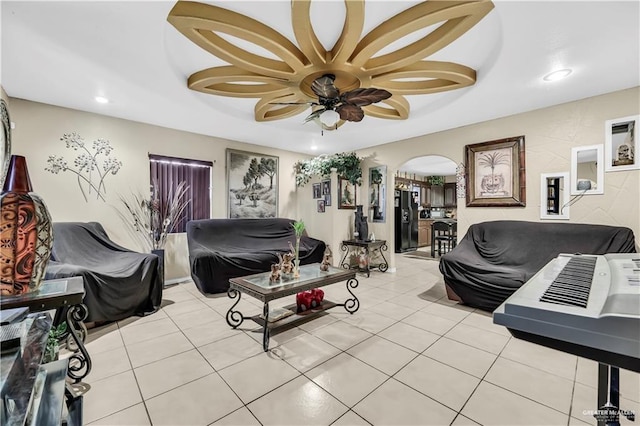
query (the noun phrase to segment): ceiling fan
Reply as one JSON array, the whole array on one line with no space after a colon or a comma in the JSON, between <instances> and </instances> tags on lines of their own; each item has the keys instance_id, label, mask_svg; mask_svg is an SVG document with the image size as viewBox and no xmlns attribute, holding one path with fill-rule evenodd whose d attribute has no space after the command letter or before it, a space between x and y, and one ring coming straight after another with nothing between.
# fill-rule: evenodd
<instances>
[{"instance_id":1,"label":"ceiling fan","mask_svg":"<svg viewBox=\"0 0 640 426\"><path fill-rule=\"evenodd\" d=\"M326 130L333 129L334 125L337 129L337 116L332 125L327 124L325 120L321 120L321 116L327 112L332 111L338 114L340 119L347 121L358 122L364 118L364 113L362 106L370 105L389 98L393 95L386 90L374 88L358 88L341 94L337 87L334 85L335 75L331 74L325 74L313 81L311 85L311 89L318 97L318 101L303 103L273 103L282 105L301 104L307 104L317 108L310 115L305 118L305 123L313 120Z\"/></svg>"}]
</instances>

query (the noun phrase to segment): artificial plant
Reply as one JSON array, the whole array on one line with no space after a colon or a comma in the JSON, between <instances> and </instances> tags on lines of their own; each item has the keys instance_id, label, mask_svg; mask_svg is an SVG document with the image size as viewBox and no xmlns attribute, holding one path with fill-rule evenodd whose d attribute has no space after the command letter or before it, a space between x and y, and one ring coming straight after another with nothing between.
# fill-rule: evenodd
<instances>
[{"instance_id":1,"label":"artificial plant","mask_svg":"<svg viewBox=\"0 0 640 426\"><path fill-rule=\"evenodd\" d=\"M334 167L338 175L355 185L361 185L362 181L362 170L360 164L362 159L357 156L354 151L350 153L340 153L329 155L324 154L308 160L297 162L294 166L296 182L296 186L303 186L310 181L313 176L328 177Z\"/></svg>"}]
</instances>

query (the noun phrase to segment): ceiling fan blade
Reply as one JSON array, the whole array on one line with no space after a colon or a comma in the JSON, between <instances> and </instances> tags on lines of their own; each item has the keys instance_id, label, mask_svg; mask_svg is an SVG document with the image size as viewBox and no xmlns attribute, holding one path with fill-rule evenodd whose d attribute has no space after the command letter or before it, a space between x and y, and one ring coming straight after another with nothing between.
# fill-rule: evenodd
<instances>
[{"instance_id":1,"label":"ceiling fan blade","mask_svg":"<svg viewBox=\"0 0 640 426\"><path fill-rule=\"evenodd\" d=\"M339 97L339 93L338 89L334 86L335 76L330 74L326 74L316 79L312 82L311 87L312 91L318 96L322 98L333 99Z\"/></svg>"},{"instance_id":2,"label":"ceiling fan blade","mask_svg":"<svg viewBox=\"0 0 640 426\"><path fill-rule=\"evenodd\" d=\"M364 118L364 112L361 107L353 104L342 104L336 108L336 112L339 114L341 119L346 121L359 122Z\"/></svg>"},{"instance_id":3,"label":"ceiling fan blade","mask_svg":"<svg viewBox=\"0 0 640 426\"><path fill-rule=\"evenodd\" d=\"M359 106L364 106L379 102L389 98L393 95L384 89L370 88L359 88L342 94L341 99L343 102Z\"/></svg>"},{"instance_id":4,"label":"ceiling fan blade","mask_svg":"<svg viewBox=\"0 0 640 426\"><path fill-rule=\"evenodd\" d=\"M275 105L308 105L313 106L320 105L316 102L271 102L268 104Z\"/></svg>"},{"instance_id":5,"label":"ceiling fan blade","mask_svg":"<svg viewBox=\"0 0 640 426\"><path fill-rule=\"evenodd\" d=\"M326 110L325 108L321 108L314 111L308 116L305 118L304 122L306 123L314 120L319 119L320 115Z\"/></svg>"}]
</instances>

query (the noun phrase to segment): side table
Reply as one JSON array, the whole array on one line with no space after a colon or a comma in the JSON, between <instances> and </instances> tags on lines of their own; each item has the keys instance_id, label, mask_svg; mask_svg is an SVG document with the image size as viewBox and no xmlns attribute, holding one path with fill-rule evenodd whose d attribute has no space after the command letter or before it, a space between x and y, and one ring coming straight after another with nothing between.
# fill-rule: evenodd
<instances>
[{"instance_id":1,"label":"side table","mask_svg":"<svg viewBox=\"0 0 640 426\"><path fill-rule=\"evenodd\" d=\"M350 254L356 253L361 248L365 248L365 254L367 259L366 266L364 270L369 278L371 268L378 268L379 271L384 272L388 271L388 262L384 256L383 252L388 250L386 240L358 240L353 239L349 240L343 240L341 246L341 250L345 252L339 265L346 269L350 269L351 265L347 260ZM381 262L372 265L371 261L378 253L381 258Z\"/></svg>"},{"instance_id":2,"label":"side table","mask_svg":"<svg viewBox=\"0 0 640 426\"><path fill-rule=\"evenodd\" d=\"M0 299L0 309L7 309L27 307L31 313L55 309L55 317L52 324L56 327L66 319L67 323L67 329L75 345L74 352L69 358L69 366L67 374L76 384L88 375L91 370L91 359L84 345L84 339L86 335L86 330L82 322L87 316L88 312L86 307L83 303L84 293L84 285L82 277L71 277L69 278L43 281L41 285L36 291L14 296L5 296Z\"/></svg>"}]
</instances>

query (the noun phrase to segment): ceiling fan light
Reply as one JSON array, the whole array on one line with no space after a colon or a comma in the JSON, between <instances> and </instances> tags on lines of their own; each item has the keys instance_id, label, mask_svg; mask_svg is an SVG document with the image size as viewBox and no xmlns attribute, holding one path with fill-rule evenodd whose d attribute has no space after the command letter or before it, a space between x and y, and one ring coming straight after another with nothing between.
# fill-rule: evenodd
<instances>
[{"instance_id":1,"label":"ceiling fan light","mask_svg":"<svg viewBox=\"0 0 640 426\"><path fill-rule=\"evenodd\" d=\"M336 125L340 118L340 116L336 111L332 110L327 110L320 114L320 119L323 124L329 127L333 127Z\"/></svg>"}]
</instances>

